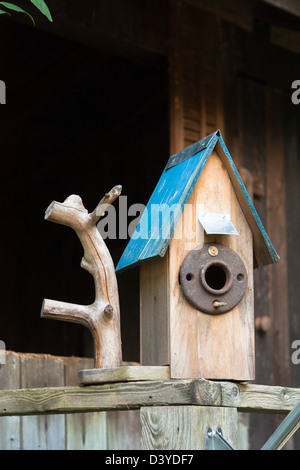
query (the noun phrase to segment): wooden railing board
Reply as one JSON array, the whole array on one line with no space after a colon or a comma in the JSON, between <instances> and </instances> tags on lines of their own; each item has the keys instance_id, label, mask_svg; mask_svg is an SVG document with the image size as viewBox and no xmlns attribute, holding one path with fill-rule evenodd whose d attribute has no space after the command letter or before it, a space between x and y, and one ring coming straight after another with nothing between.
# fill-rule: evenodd
<instances>
[{"instance_id":1,"label":"wooden railing board","mask_svg":"<svg viewBox=\"0 0 300 470\"><path fill-rule=\"evenodd\" d=\"M139 409L145 406L156 406L187 405L232 407L243 412L255 412L278 413L286 414L294 408L300 401L300 389L249 384L242 384L227 382L216 382L200 379L198 380L178 380L113 383L94 386L53 387L43 388L11 390L0 391L0 416L73 413L99 411Z\"/></svg>"}]
</instances>

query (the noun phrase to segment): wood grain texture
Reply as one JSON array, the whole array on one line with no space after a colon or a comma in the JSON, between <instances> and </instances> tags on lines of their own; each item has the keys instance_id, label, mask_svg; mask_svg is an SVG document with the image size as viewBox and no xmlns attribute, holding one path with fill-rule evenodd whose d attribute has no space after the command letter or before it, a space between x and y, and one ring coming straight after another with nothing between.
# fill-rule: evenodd
<instances>
[{"instance_id":1,"label":"wood grain texture","mask_svg":"<svg viewBox=\"0 0 300 470\"><path fill-rule=\"evenodd\" d=\"M168 380L170 377L170 370L168 366L155 366L125 365L118 368L106 369L88 369L80 370L78 374L78 383L81 385L89 385L106 383L119 382L140 381L145 380L147 381L152 380Z\"/></svg>"},{"instance_id":2,"label":"wood grain texture","mask_svg":"<svg viewBox=\"0 0 300 470\"><path fill-rule=\"evenodd\" d=\"M140 415L140 410L128 410L126 411L109 411L106 413L107 417L107 450L140 450L140 436L141 432Z\"/></svg>"},{"instance_id":3,"label":"wood grain texture","mask_svg":"<svg viewBox=\"0 0 300 470\"><path fill-rule=\"evenodd\" d=\"M216 382L204 380L171 380L169 381L139 382L112 384L84 387L53 387L36 389L6 390L0 391L0 416L14 416L62 413L72 413L98 411L138 409L142 407L155 406L192 405L216 407L231 407L236 408L240 411L255 412L280 413L285 414L292 410L300 401L300 388L275 387L260 385L241 384L228 382Z\"/></svg>"},{"instance_id":4,"label":"wood grain texture","mask_svg":"<svg viewBox=\"0 0 300 470\"><path fill-rule=\"evenodd\" d=\"M268 229L281 254L280 263L268 270L269 284L270 313L272 328L272 338L273 380L273 384L281 384L290 383L290 346L289 323L288 292L288 260L286 206L286 187L289 183L285 180L285 155L283 125L283 92L270 88L266 94L266 119L267 123L266 136L266 196ZM278 116L277 120L271 119L274 115Z\"/></svg>"},{"instance_id":5,"label":"wood grain texture","mask_svg":"<svg viewBox=\"0 0 300 470\"><path fill-rule=\"evenodd\" d=\"M233 448L237 449L237 410L232 408L181 406L171 407L167 406L165 407L146 407L141 409L141 423L142 427L141 442L141 449L146 450L203 450L204 448L206 431L209 426L214 432L217 428L221 428L224 438L230 443Z\"/></svg>"},{"instance_id":6,"label":"wood grain texture","mask_svg":"<svg viewBox=\"0 0 300 470\"><path fill-rule=\"evenodd\" d=\"M169 293L168 291L169 281L168 258L168 251L164 258L151 259L140 267L140 359L142 365L164 365L170 363L169 326Z\"/></svg>"},{"instance_id":7,"label":"wood grain texture","mask_svg":"<svg viewBox=\"0 0 300 470\"><path fill-rule=\"evenodd\" d=\"M21 418L21 426L22 450L63 450L65 447L65 416L57 415L52 416L25 416ZM47 355L26 354L20 356L20 364L21 374L20 385L23 388L38 387L64 386L64 364L63 359L58 357Z\"/></svg>"},{"instance_id":8,"label":"wood grain texture","mask_svg":"<svg viewBox=\"0 0 300 470\"><path fill-rule=\"evenodd\" d=\"M217 154L213 153L209 158L197 182L172 239L169 248L170 298L170 328L171 378L203 378L230 380L252 380L254 376L254 328L253 295L253 261L252 234L236 197L228 174ZM178 274L183 261L188 252L204 243L220 243L231 248L240 256L244 263L248 274L248 284L246 292L242 300L232 311L222 315L207 315L195 309L188 303L184 297L178 281ZM219 213L230 214L232 221L240 236L207 236L197 218L197 214L199 210L209 213Z\"/></svg>"},{"instance_id":9,"label":"wood grain texture","mask_svg":"<svg viewBox=\"0 0 300 470\"><path fill-rule=\"evenodd\" d=\"M50 450L92 450L117 449L138 448L140 435L139 410L128 413L116 411L109 413L105 411L63 414L53 414L34 416L0 416L0 450L18 450L22 449L35 450L41 449ZM85 368L91 368L94 362L93 358L59 357L37 354L23 354L6 351L6 364L0 367L0 390L11 389L17 390L21 387L41 387L42 393L46 391L48 386L60 385L65 386L78 386L78 371ZM126 425L130 426L130 435L126 434Z\"/></svg>"},{"instance_id":10,"label":"wood grain texture","mask_svg":"<svg viewBox=\"0 0 300 470\"><path fill-rule=\"evenodd\" d=\"M106 431L107 421L106 412L95 413L91 412L89 413L73 413L65 415L65 419L66 441L65 446L66 450L102 450L106 449L107 445ZM66 386L74 386L78 384L78 371L82 369L93 367L94 362L92 358L64 358L65 368L65 382Z\"/></svg>"},{"instance_id":11,"label":"wood grain texture","mask_svg":"<svg viewBox=\"0 0 300 470\"><path fill-rule=\"evenodd\" d=\"M80 305L45 299L42 306L41 317L79 323L89 328L94 338L95 350L95 367L101 368L119 367L122 362L119 296L114 264L106 245L97 229L96 224L105 211L107 206L113 202L119 195L122 187L116 186L102 198L94 211L90 213L86 210L80 197L76 195L71 195L62 203L52 202L46 211L45 219L72 228L78 236L84 249L84 255L80 265L93 276L95 287L95 301L90 305Z\"/></svg>"},{"instance_id":12,"label":"wood grain texture","mask_svg":"<svg viewBox=\"0 0 300 470\"><path fill-rule=\"evenodd\" d=\"M21 419L17 416L12 416L10 417L0 417L0 450L17 450L21 448ZM6 365L0 365L0 390L11 389L18 389L20 386L20 366L19 355L13 352L7 351L6 354Z\"/></svg>"}]
</instances>

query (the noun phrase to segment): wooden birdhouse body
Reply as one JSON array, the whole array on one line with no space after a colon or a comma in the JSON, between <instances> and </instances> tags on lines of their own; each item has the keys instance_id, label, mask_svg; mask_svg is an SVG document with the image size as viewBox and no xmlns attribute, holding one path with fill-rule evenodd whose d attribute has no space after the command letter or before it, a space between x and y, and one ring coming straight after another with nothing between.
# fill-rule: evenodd
<instances>
[{"instance_id":1,"label":"wooden birdhouse body","mask_svg":"<svg viewBox=\"0 0 300 470\"><path fill-rule=\"evenodd\" d=\"M148 212L154 205L154 212L164 205L170 209L161 220L160 234L154 233L157 228L148 229L148 240L137 240L131 239L116 270L141 262L143 257L145 262L140 264L141 360L142 365L170 365L171 378L201 378L245 381L255 379L253 262L257 265L277 261L277 255L261 224L219 132L216 133L184 152L171 158L147 206ZM151 213L146 213L141 219L138 231L142 229L143 219L151 221ZM207 228L206 221L210 223L211 230Z\"/></svg>"}]
</instances>

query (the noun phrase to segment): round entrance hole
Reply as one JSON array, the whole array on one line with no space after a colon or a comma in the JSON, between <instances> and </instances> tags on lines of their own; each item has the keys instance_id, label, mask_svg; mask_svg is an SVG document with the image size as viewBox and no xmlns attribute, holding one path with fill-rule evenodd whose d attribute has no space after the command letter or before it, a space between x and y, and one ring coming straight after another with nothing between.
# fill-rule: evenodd
<instances>
[{"instance_id":1,"label":"round entrance hole","mask_svg":"<svg viewBox=\"0 0 300 470\"><path fill-rule=\"evenodd\" d=\"M227 274L224 268L218 264L214 264L209 266L206 270L205 275L205 280L209 288L217 291L222 289L225 287L227 280Z\"/></svg>"}]
</instances>

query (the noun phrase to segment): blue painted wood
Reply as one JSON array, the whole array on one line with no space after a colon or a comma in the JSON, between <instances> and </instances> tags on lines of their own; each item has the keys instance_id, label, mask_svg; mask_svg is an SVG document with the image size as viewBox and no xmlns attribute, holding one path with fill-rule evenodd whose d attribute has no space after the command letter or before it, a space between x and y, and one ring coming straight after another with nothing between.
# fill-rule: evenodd
<instances>
[{"instance_id":1,"label":"blue painted wood","mask_svg":"<svg viewBox=\"0 0 300 470\"><path fill-rule=\"evenodd\" d=\"M250 227L257 226L254 236L259 238L258 243L259 250L263 244L269 256L265 256L265 264L278 261L279 257L270 241L253 205L221 135L220 131L216 131L209 142L208 146L191 157L170 168L166 166L150 198L137 227L121 257L116 269L118 271L134 267L151 258L165 255L167 249L183 210L208 159L216 145L219 142L224 153L226 161L232 170L236 184L241 188L240 197L244 198L243 204L248 206L250 210L244 215L251 218ZM192 146L196 151L200 146Z\"/></svg>"}]
</instances>

